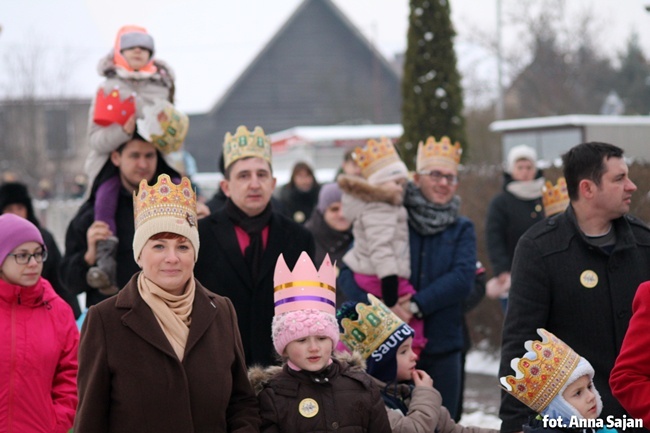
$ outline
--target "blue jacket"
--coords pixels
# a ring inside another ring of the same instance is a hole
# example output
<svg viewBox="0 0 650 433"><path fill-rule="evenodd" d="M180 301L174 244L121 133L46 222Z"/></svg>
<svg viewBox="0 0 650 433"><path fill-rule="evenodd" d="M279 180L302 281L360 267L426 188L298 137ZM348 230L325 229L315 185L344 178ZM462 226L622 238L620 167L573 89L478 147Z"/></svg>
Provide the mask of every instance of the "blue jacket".
<svg viewBox="0 0 650 433"><path fill-rule="evenodd" d="M463 346L463 302L473 287L476 270L476 236L473 223L465 217L460 217L456 222L438 234L426 236L420 235L409 225L409 235L411 262L411 283L417 292L412 298L418 305L424 315L425 327L425 335L428 340L424 352L431 354L441 354L461 350ZM343 265L337 281L338 289L343 291L347 298L356 302L367 302L366 293L356 285L351 271Z"/></svg>

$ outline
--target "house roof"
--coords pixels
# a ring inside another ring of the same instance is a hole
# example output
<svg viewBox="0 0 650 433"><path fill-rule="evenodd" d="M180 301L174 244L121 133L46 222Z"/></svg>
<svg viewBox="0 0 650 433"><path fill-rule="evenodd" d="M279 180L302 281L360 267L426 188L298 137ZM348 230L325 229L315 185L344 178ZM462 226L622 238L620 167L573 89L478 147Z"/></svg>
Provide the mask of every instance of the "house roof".
<svg viewBox="0 0 650 433"><path fill-rule="evenodd" d="M267 134L287 129L299 125L330 125L358 123L395 123L401 120L401 100L400 79L391 66L330 0L305 0L219 100L211 110L205 114L190 116L190 129L186 141L187 149L196 157L200 171L215 171L225 132L234 132L240 124L251 128L260 125Z"/></svg>
<svg viewBox="0 0 650 433"><path fill-rule="evenodd" d="M497 121L490 124L490 130L494 132L505 132L523 130L551 128L596 125L650 125L650 116L614 116L592 115L565 115L563 116L556 116L529 118Z"/></svg>

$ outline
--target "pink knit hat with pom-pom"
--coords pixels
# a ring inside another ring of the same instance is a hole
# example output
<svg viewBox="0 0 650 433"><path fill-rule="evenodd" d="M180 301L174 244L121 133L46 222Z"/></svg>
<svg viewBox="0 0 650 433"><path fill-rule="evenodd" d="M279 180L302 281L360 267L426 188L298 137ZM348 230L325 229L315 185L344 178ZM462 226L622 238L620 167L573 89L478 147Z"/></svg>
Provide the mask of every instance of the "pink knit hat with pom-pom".
<svg viewBox="0 0 650 433"><path fill-rule="evenodd" d="M339 331L336 316L336 271L330 260L327 255L318 271L306 251L302 252L292 272L288 267L282 254L278 259L275 270L274 279L274 296L275 314L272 324L272 335L274 346L279 355L283 355L286 345L292 341L310 336L325 336L331 338L334 348L339 340Z"/></svg>

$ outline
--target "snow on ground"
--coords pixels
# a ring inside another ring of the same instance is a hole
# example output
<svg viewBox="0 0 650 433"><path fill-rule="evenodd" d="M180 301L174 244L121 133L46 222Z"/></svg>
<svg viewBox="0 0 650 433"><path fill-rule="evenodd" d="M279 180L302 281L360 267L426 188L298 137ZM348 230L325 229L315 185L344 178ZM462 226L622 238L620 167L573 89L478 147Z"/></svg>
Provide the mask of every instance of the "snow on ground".
<svg viewBox="0 0 650 433"><path fill-rule="evenodd" d="M465 371L469 373L483 374L498 377L499 361L498 355L480 350L470 350L466 357Z"/></svg>
<svg viewBox="0 0 650 433"><path fill-rule="evenodd" d="M466 373L466 381L463 414L460 421L461 425L500 429L501 422L497 415L500 401L500 390L497 377L499 361L497 354L478 349L470 351L467 355L465 369Z"/></svg>

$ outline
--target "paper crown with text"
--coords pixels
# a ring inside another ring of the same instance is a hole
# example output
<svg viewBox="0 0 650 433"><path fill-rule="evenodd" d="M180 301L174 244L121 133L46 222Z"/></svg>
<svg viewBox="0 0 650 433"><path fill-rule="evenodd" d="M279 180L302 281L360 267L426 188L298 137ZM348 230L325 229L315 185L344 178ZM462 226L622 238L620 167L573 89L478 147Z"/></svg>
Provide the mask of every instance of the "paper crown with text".
<svg viewBox="0 0 650 433"><path fill-rule="evenodd" d="M366 179L389 165L402 162L394 147L392 141L385 137L381 137L379 141L369 139L364 147L356 147L352 155L354 160L360 168L363 176Z"/></svg>
<svg viewBox="0 0 650 433"><path fill-rule="evenodd" d="M444 136L437 142L433 136L429 136L425 142L420 141L418 145L416 164L416 171L425 170L432 166L445 166L456 169L460 162L462 151L461 146L459 142L452 144L448 136Z"/></svg>
<svg viewBox="0 0 650 433"><path fill-rule="evenodd" d="M135 94L121 95L119 86L115 86L107 95L103 88L99 88L96 95L93 120L97 124L103 126L107 126L113 123L124 125L129 118L134 114L136 109L135 104Z"/></svg>
<svg viewBox="0 0 650 433"><path fill-rule="evenodd" d="M169 232L181 235L189 239L195 247L195 258L198 257L198 235L196 205L196 194L192 187L190 180L186 177L181 178L180 184L175 184L167 174L161 174L154 185L149 185L146 179L141 180L138 191L133 195L135 234L133 244L135 257L137 261L143 246L150 237L158 233Z"/></svg>
<svg viewBox="0 0 650 433"><path fill-rule="evenodd" d="M361 354L364 359L368 359L384 342L400 328L407 328L406 333L410 336L414 335L412 329L377 298L371 294L368 294L369 305L364 303L356 303L355 309L358 316L355 321L348 317L343 317L340 321L340 326L342 330L341 336L341 340L350 351L355 351Z"/></svg>
<svg viewBox="0 0 650 433"><path fill-rule="evenodd" d="M554 186L550 181L546 181L545 185L542 189L542 199L545 216L548 217L564 211L569 206L570 200L565 177L561 177L557 180L557 184Z"/></svg>
<svg viewBox="0 0 650 433"><path fill-rule="evenodd" d="M138 134L154 145L161 152L166 155L181 149L189 128L189 120L188 116L177 109L168 101L164 100L158 100L154 104L146 105L143 109L143 118L136 121Z"/></svg>
<svg viewBox="0 0 650 433"><path fill-rule="evenodd" d="M537 332L543 340L529 340L523 345L527 351L522 358L514 358L511 362L511 368L516 372L515 376L510 375L500 378L501 385L507 392L538 413L542 412L558 394L580 362L580 356L564 342L550 332L542 328L538 328Z"/></svg>
<svg viewBox="0 0 650 433"><path fill-rule="evenodd" d="M271 144L270 140L261 127L256 126L253 131L249 131L246 126L240 125L233 136L228 132L225 134L223 146L224 164L224 168L228 168L232 163L240 159L248 157L259 157L271 164Z"/></svg>
<svg viewBox="0 0 650 433"><path fill-rule="evenodd" d="M303 251L291 272L282 254L278 258L275 269L274 278L274 302L275 314L272 325L272 336L274 345L278 354L283 354L285 346L294 340L311 336L326 336L332 339L334 348L339 340L338 325L336 319L336 269L327 254L318 270L314 264L308 254Z"/></svg>

